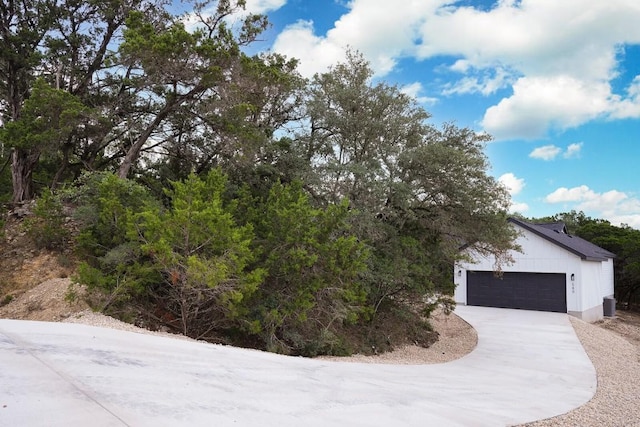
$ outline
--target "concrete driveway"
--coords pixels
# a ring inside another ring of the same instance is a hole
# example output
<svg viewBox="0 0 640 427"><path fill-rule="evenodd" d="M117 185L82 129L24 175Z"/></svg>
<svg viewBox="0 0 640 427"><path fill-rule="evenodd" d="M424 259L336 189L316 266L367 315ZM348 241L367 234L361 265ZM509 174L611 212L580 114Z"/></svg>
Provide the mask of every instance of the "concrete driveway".
<svg viewBox="0 0 640 427"><path fill-rule="evenodd" d="M511 425L558 415L586 403L596 391L595 371L572 328L566 314L460 306L455 311L477 329L479 340L477 349L457 361L438 365L402 366L342 363L304 359L202 343L72 324L0 320L0 426L368 426L492 426Z"/></svg>

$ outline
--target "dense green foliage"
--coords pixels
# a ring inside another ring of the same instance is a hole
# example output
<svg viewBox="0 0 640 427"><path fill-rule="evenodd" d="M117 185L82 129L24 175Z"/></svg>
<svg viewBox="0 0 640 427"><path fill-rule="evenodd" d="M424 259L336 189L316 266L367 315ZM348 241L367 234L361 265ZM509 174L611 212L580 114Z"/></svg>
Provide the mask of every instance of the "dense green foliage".
<svg viewBox="0 0 640 427"><path fill-rule="evenodd" d="M26 231L39 248L54 249L61 250L66 247L69 236L69 231L65 226L65 217L62 204L59 198L55 197L51 191L45 191L36 202L33 211L33 215L26 219L23 224Z"/></svg>
<svg viewBox="0 0 640 427"><path fill-rule="evenodd" d="M483 146L490 137L448 124L438 128L428 124L429 113L396 86L372 82L372 69L359 53L349 51L346 61L307 81L296 72L296 61L274 54L246 55L246 49L268 25L264 16L241 14L244 0L194 2L191 18L199 20L197 26L185 26L185 17L173 15L162 0L56 1L26 0L0 9L0 107L3 125L0 129L0 182L11 182L12 191L0 195L18 205L41 193L39 204L54 212L65 203L74 210L79 230L75 247L82 261L76 278L93 289L97 304L102 310L133 316L197 337L255 345L275 351L300 354L349 352L345 337L359 327L372 342L383 336L381 321L395 316L422 327L418 313L426 314L433 301L452 293L451 267L463 244L504 261L516 237L506 221L509 193L490 176ZM55 242L56 215L33 222L33 229L50 235Z"/></svg>
<svg viewBox="0 0 640 427"><path fill-rule="evenodd" d="M615 254L614 264L615 296L620 306L631 308L640 304L640 231L625 225L615 226L606 220L590 218L582 212L572 212L562 213L549 217L534 220L539 222L556 221L561 221L565 223L569 232L585 239Z"/></svg>
<svg viewBox="0 0 640 427"><path fill-rule="evenodd" d="M348 220L352 215L345 202L322 208L313 208L299 181L287 186L275 183L265 200L253 200L246 214L247 219L254 227L256 234L254 249L259 255L258 263L267 270L267 276L255 295L249 301L250 314L259 328L259 334L269 349L306 353L310 345L327 345L335 337L333 326L344 323L355 323L365 311L366 296L359 279L359 274L365 270L368 254L365 246L349 230Z"/></svg>
<svg viewBox="0 0 640 427"><path fill-rule="evenodd" d="M131 181L120 179L112 173L84 174L75 186L61 194L62 198L76 206L75 216L80 225L80 232L77 238L77 253L84 261L79 265L78 278L83 283L105 295L96 304L100 310L108 309L116 312L121 309L123 304L138 296L144 296L147 288L161 280L160 274L141 263L142 254L140 248L128 236L134 217L155 202L147 189Z"/></svg>
<svg viewBox="0 0 640 427"><path fill-rule="evenodd" d="M487 137L449 124L438 130L424 122L429 116L413 99L405 95L396 87L380 83L371 86L372 70L360 54L349 52L346 63L337 65L329 72L316 76L309 86L306 104L310 125L296 140L298 151L308 159L307 170L303 171L309 191L322 203L336 203L344 197L357 212L354 228L356 235L370 246L372 255L367 273L362 279L371 305L377 308L386 298L405 298L417 300L436 291L451 293L450 267L459 255L458 249L463 243L485 253L490 252L502 259L511 245L514 237L509 227L505 227L509 199L505 189L486 173L488 164L482 148Z"/></svg>
<svg viewBox="0 0 640 427"><path fill-rule="evenodd" d="M228 182L218 170L211 170L203 180L194 174L166 189L167 207L153 202L141 186L109 174L90 176L81 188L83 193L70 192L65 196L78 202L77 217L83 224L80 245L87 260L80 267L77 280L106 293L103 309L117 311L134 299L148 312L187 335L213 339L225 331L240 332L260 339L267 348L283 352L306 353L306 347L333 336L332 325L355 323L366 310L366 300L357 275L365 269L366 247L348 232L347 218L351 215L345 203L321 209L312 207L299 182L289 185L275 184L265 200L253 200L248 194L230 203L223 201ZM243 225L236 221L234 215L242 219Z"/></svg>
<svg viewBox="0 0 640 427"><path fill-rule="evenodd" d="M164 309L179 321L181 331L187 335L205 337L212 331L229 325L229 321L246 320L241 317L244 300L256 291L264 275L264 269L247 267L254 257L250 247L253 237L251 225L237 226L231 214L223 205L222 194L225 188L225 180L219 172L211 171L204 180L192 174L183 182L172 182L172 188L166 191L171 204L166 208L159 208L153 205L147 207L135 216L129 226L129 241L139 247L145 265L162 276L162 281L146 289L153 300L164 304Z"/></svg>

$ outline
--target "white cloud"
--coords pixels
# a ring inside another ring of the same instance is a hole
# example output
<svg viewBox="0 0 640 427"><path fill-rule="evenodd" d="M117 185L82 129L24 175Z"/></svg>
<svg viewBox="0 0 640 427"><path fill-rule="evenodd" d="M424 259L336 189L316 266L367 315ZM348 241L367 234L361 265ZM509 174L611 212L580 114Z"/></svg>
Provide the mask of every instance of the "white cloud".
<svg viewBox="0 0 640 427"><path fill-rule="evenodd" d="M627 98L616 97L616 101L613 112L611 114L611 118L616 119L640 118L640 75L635 77L631 84L627 89Z"/></svg>
<svg viewBox="0 0 640 427"><path fill-rule="evenodd" d="M336 21L333 28L323 34L316 34L313 26L308 23L302 27L299 22L284 29L275 40L272 50L301 60L301 73L306 76L310 76L317 72L323 72L331 65L344 59L344 52L348 46L363 53L370 62L377 76L382 76L393 70L397 63L398 58L411 54L415 49L415 42L419 36L420 25L426 17L432 15L441 4L445 4L449 0L438 0L403 2L402 6L386 0L352 0L346 4L350 10Z"/></svg>
<svg viewBox="0 0 640 427"><path fill-rule="evenodd" d="M225 20L232 25L236 24L239 19L247 16L250 14L265 14L279 9L285 5L288 0L247 0L244 9L240 9ZM217 2L203 9L198 17L195 13L186 13L182 20L186 28L190 31L203 27L202 21L212 17L216 14Z"/></svg>
<svg viewBox="0 0 640 427"><path fill-rule="evenodd" d="M479 10L472 7L444 7L439 9L439 13L426 17L421 30L422 42L418 51L424 58L439 55L462 55L471 65L481 68L490 68L500 64L509 64L525 74L550 75L564 73L589 79L612 75L617 45L621 42L637 42L640 37L637 22L640 11L631 0L611 0L605 3L598 0L565 0L561 2L544 2L533 0L524 0L516 2L501 2L490 10Z"/></svg>
<svg viewBox="0 0 640 427"><path fill-rule="evenodd" d="M482 10L445 0L404 1L400 4L386 0L352 0L346 3L347 11L326 33L317 34L311 22L298 23L286 28L276 39L273 50L301 59L301 72L309 76L344 58L345 47L350 46L362 52L371 63L378 77L391 72L402 57L414 57L418 59L443 58L438 66L458 75L458 81L443 87L443 93L451 95L475 93L487 95L511 88L511 93L486 110L481 125L497 139L539 138L551 130L563 131L595 119L640 118L640 76L622 93L613 93L611 82L618 74L618 56L624 44L640 44L640 8L635 0L573 0L551 1L527 0L500 0L489 10ZM446 63L455 57L455 63Z"/></svg>
<svg viewBox="0 0 640 427"><path fill-rule="evenodd" d="M580 125L592 119L606 115L609 109L610 85L605 82L589 82L564 75L546 77L523 77L517 80L513 87L513 93L511 97L502 99L498 104L489 108L486 112L482 122L485 129L497 139L524 138L531 139L543 137L548 129L553 128L562 130Z"/></svg>
<svg viewBox="0 0 640 427"><path fill-rule="evenodd" d="M563 157L568 159L573 158L579 157L582 149L583 143L581 142L579 143L573 143L569 145L563 155Z"/></svg>
<svg viewBox="0 0 640 427"><path fill-rule="evenodd" d="M512 202L510 207L509 212L514 213L523 213L523 214L529 210L529 207L527 203Z"/></svg>
<svg viewBox="0 0 640 427"><path fill-rule="evenodd" d="M517 178L513 173L505 173L498 178L498 180L507 190L511 196L515 196L521 192L525 185L525 181L521 178Z"/></svg>
<svg viewBox="0 0 640 427"><path fill-rule="evenodd" d="M562 156L566 159L576 158L580 156L581 151L583 144L582 142L578 143L573 143L568 145L566 149L563 154L561 148L554 145L548 145L535 148L528 156L535 159L539 159L547 161L553 160L562 153Z"/></svg>
<svg viewBox="0 0 640 427"><path fill-rule="evenodd" d="M517 195L521 192L525 185L525 180L521 178L516 177L513 173L505 173L498 178L498 180L507 190L512 197ZM512 200L510 206L510 213L518 212L523 213L527 211L530 207L525 203L517 202Z"/></svg>
<svg viewBox="0 0 640 427"><path fill-rule="evenodd" d="M245 10L250 13L259 14L263 14L280 9L282 7L286 4L287 0L247 0Z"/></svg>
<svg viewBox="0 0 640 427"><path fill-rule="evenodd" d="M490 11L483 11L468 7L450 7L427 19L423 27L423 43L417 50L422 56L451 55L462 56L451 69L467 74L459 82L460 88L468 88L475 77L467 75L474 70L508 70L512 73L513 93L486 111L482 124L496 139L537 138L544 136L549 129L563 130L580 125L597 118L640 117L640 78L629 88L624 96L612 93L610 81L617 76L617 55L621 45L640 43L640 8L629 0L613 0L606 2L595 0L568 0L553 2L524 0L520 1L501 1ZM487 86L485 94L492 89Z"/></svg>
<svg viewBox="0 0 640 427"><path fill-rule="evenodd" d="M277 38L273 48L277 52L285 55L289 57L294 57L300 60L298 69L303 76L310 77L316 73L326 71L330 66L339 62L345 58L346 46L334 43L322 37L316 36L314 33L312 21L300 21L287 27Z"/></svg>
<svg viewBox="0 0 640 427"><path fill-rule="evenodd" d="M562 204L564 209L569 210L584 211L587 215L608 220L615 225L626 224L640 229L640 199L632 197L625 193L615 190L599 193L595 192L586 185L571 188L561 187L545 197L545 202L553 204Z"/></svg>
<svg viewBox="0 0 640 427"><path fill-rule="evenodd" d="M583 186L575 187L570 189L565 187L561 187L557 189L552 193L546 196L545 201L551 203L574 202L597 198L597 194L591 190L587 185L581 185Z"/></svg>
<svg viewBox="0 0 640 427"><path fill-rule="evenodd" d="M603 215L613 223L618 224L626 224L637 229L640 229L640 199L632 197L629 197L603 211Z"/></svg>
<svg viewBox="0 0 640 427"><path fill-rule="evenodd" d="M401 87L400 90L403 93L415 99L419 103L425 105L432 105L438 102L437 98L425 96L421 95L424 89L422 83L418 82L414 82L414 83Z"/></svg>
<svg viewBox="0 0 640 427"><path fill-rule="evenodd" d="M504 89L512 84L512 75L505 69L498 67L491 73L485 73L480 76L473 76L465 77L456 82L446 85L442 93L446 95L461 94L468 94L479 93L486 96L492 94L501 89ZM451 68L453 70L463 70L468 71L468 68L458 60Z"/></svg>
<svg viewBox="0 0 640 427"><path fill-rule="evenodd" d="M636 229L640 229L640 214L633 214L629 215L615 215L611 216L608 220L615 225L622 225L624 224Z"/></svg>
<svg viewBox="0 0 640 427"><path fill-rule="evenodd" d="M562 150L558 147L554 145L545 145L547 146L538 147L533 150L529 155L529 157L542 160L549 161L554 159L560 154Z"/></svg>
<svg viewBox="0 0 640 427"><path fill-rule="evenodd" d="M571 189L565 187L561 187L557 189L552 193L545 197L545 201L549 203L553 203L574 202L581 200L585 194L594 194L589 188L588 186L584 185L579 187L575 187Z"/></svg>
<svg viewBox="0 0 640 427"><path fill-rule="evenodd" d="M472 67L471 62L465 59L458 59L450 68L450 70L461 73L465 73L469 71Z"/></svg>

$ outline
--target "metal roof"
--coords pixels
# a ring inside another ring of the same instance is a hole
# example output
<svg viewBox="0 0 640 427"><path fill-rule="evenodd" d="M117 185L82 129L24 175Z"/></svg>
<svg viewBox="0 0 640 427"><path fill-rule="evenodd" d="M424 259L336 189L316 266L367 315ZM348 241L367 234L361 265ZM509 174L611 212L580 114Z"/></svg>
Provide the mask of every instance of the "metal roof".
<svg viewBox="0 0 640 427"><path fill-rule="evenodd" d="M582 238L568 234L565 224L561 222L538 224L531 223L515 218L509 218L508 221L517 225L571 252L585 260L592 261L605 261L611 258L616 258L614 254Z"/></svg>

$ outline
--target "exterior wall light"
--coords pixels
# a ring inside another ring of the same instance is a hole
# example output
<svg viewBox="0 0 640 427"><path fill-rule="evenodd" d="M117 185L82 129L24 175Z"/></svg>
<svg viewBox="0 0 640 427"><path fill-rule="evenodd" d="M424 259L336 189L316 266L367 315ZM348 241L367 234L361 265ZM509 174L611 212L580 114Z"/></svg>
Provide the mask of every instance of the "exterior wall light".
<svg viewBox="0 0 640 427"><path fill-rule="evenodd" d="M571 287L572 293L575 293L575 274L572 273L570 277L571 279Z"/></svg>

